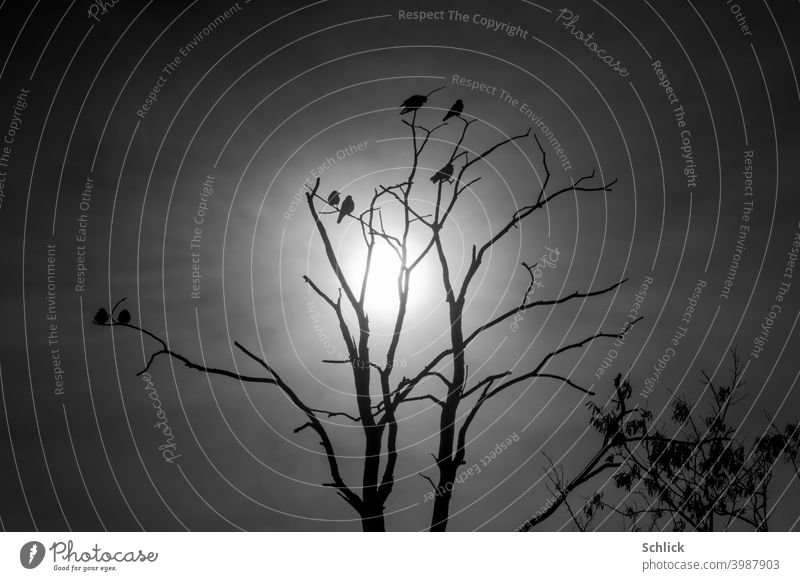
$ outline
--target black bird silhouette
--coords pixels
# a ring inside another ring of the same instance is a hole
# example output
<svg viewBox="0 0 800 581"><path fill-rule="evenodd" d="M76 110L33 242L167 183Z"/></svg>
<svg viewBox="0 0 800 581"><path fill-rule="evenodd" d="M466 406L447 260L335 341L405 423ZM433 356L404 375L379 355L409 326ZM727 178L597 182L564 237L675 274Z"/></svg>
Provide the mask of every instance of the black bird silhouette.
<svg viewBox="0 0 800 581"><path fill-rule="evenodd" d="M414 111L418 109L426 103L427 97L423 95L413 95L406 99L402 104L403 109L401 111L400 116L410 112Z"/></svg>
<svg viewBox="0 0 800 581"><path fill-rule="evenodd" d="M415 94L405 100L402 104L402 109L399 115L403 115L417 110L424 105L432 94L444 88L444 86L433 90L426 95Z"/></svg>
<svg viewBox="0 0 800 581"><path fill-rule="evenodd" d="M95 323L100 324L104 324L108 322L109 316L105 308L100 308L95 315L93 319Z"/></svg>
<svg viewBox="0 0 800 581"><path fill-rule="evenodd" d="M444 116L443 121L447 121L450 117L460 117L460 115L463 111L464 107L464 102L459 98L452 106L446 115Z"/></svg>
<svg viewBox="0 0 800 581"><path fill-rule="evenodd" d="M127 309L123 309L123 310L119 312L118 319L119 324L125 325L129 323L131 319L131 315Z"/></svg>
<svg viewBox="0 0 800 581"><path fill-rule="evenodd" d="M449 163L437 172L434 176L429 179L435 184L444 181L449 181L452 176L454 170L453 166L450 161Z"/></svg>
<svg viewBox="0 0 800 581"><path fill-rule="evenodd" d="M355 208L355 204L351 195L347 195L341 205L337 221L337 224L341 222L345 216L350 215Z"/></svg>
<svg viewBox="0 0 800 581"><path fill-rule="evenodd" d="M340 194L337 190L333 190L328 197L327 201L330 205L337 206L340 200Z"/></svg>

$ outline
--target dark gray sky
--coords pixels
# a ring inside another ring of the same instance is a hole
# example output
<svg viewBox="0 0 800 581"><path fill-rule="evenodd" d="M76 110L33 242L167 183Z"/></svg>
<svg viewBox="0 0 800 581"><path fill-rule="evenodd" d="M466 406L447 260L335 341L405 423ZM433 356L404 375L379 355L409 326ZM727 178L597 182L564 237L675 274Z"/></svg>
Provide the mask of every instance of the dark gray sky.
<svg viewBox="0 0 800 581"><path fill-rule="evenodd" d="M518 303L528 281L520 261L536 262L548 248L558 249L559 261L542 275L542 299L630 280L613 295L525 315L517 330L503 324L469 349L470 370L477 378L507 368L522 372L559 344L622 326L643 280L652 278L637 324L600 380L595 374L612 345L601 341L552 367L607 397L614 374L629 372L638 392L669 347L699 279L705 285L690 324L650 394L633 398L659 416L674 391L696 399L701 369L723 380L735 345L746 363L747 396L736 419L747 438L764 430L766 411L780 423L797 420L798 282L785 278L789 250L800 229L797 46L800 11L795 3L742 3L739 21L726 2L573 2L570 6L516 1L458 3L468 22L450 17L450 5L323 1L312 3L241 1L121 3L91 19L89 1L1 4L0 134L11 136L0 213L2 280L1 518L4 529L148 529L359 530L354 512L321 483L330 479L315 436L292 432L304 419L275 389L197 374L161 357L150 370L152 389L137 374L156 345L127 331L89 325L95 310L124 297L135 321L168 339L173 349L208 365L258 372L232 350L234 339L265 355L312 406L355 411L348 368L320 362L343 353L334 317L300 280L307 273L333 293L336 287L306 207L292 200L305 181L320 173L323 193L338 188L364 204L373 188L399 179L410 162L407 127L399 121L397 106L408 96L443 86L419 117L433 125L457 97L479 121L465 144L476 150L532 126L548 153L554 188L597 170L597 179L619 180L612 192L564 196L495 248L470 298L467 329ZM542 380L520 386L485 408L473 427L467 463L475 463L512 433L520 439L455 491L451 530L511 530L546 503L543 450L570 470L581 465L594 444L582 393ZM444 233L455 270L462 275L469 248L537 193L543 172L535 142L528 138L470 171L481 178ZM421 530L431 518L422 471L432 475L438 414L423 404L404 408L397 486L387 508L391 530ZM436 263L429 262L414 279L408 329L399 349L397 376L415 374L446 342L446 315ZM362 434L336 417L330 427L348 477L355 485ZM442 166L460 124L443 129L420 162L425 178ZM356 274L360 234L344 224L331 230L349 273ZM389 319L380 275L371 288L376 351L385 342ZM164 462L151 394L156 394L174 437L176 461ZM796 482L782 497L772 528L789 529L800 511ZM569 31L593 32L597 48L620 61L623 77ZM751 356L754 340L775 304L780 307L760 356ZM730 292L722 296L742 224L749 226ZM54 320L48 320L48 244L54 249ZM399 11L443 10L444 19L421 22L402 18ZM414 194L419 204L431 203L434 191L424 177ZM483 17L520 28L514 37L481 24ZM561 165L542 126L563 146L567 162ZM745 196L746 158L752 161L752 197ZM200 268L199 298L192 298L193 264ZM53 346L63 375L63 393L57 392ZM567 515L556 515L544 528L568 527ZM791 283L782 303L774 299L783 280ZM789 483L782 472L774 485L778 497ZM80 264L86 266L84 290L76 291ZM459 78L497 89L470 90ZM75 240L85 214L86 242ZM198 249L190 247L201 216ZM678 100L670 105L665 78ZM53 323L58 343L47 344Z"/></svg>

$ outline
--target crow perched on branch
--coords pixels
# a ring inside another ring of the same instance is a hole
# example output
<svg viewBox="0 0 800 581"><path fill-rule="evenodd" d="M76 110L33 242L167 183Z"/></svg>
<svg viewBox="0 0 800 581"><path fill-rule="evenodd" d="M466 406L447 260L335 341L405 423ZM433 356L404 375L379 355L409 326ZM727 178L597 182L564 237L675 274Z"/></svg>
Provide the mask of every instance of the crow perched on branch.
<svg viewBox="0 0 800 581"><path fill-rule="evenodd" d="M95 323L100 324L104 324L108 322L109 318L108 313L105 308L100 308L95 315L93 319Z"/></svg>
<svg viewBox="0 0 800 581"><path fill-rule="evenodd" d="M443 118L443 121L446 121L452 117L460 117L461 113L462 113L464 108L464 104L462 100L458 99L452 106L448 112Z"/></svg>
<svg viewBox="0 0 800 581"><path fill-rule="evenodd" d="M403 115L417 110L424 105L432 94L444 88L444 86L433 90L426 95L415 94L405 100L402 104L402 109L399 115Z"/></svg>
<svg viewBox="0 0 800 581"><path fill-rule="evenodd" d="M350 215L355 208L355 204L353 200L352 196L348 195L344 200L341 205L337 221L337 224L341 222L345 216Z"/></svg>
<svg viewBox="0 0 800 581"><path fill-rule="evenodd" d="M126 325L131 321L131 316L128 310L127 309L123 309L119 314L118 316L118 320L119 324Z"/></svg>
<svg viewBox="0 0 800 581"><path fill-rule="evenodd" d="M436 174L430 178L433 183L436 184L443 181L449 181L452 176L454 170L453 166L451 162L450 162L442 168Z"/></svg>

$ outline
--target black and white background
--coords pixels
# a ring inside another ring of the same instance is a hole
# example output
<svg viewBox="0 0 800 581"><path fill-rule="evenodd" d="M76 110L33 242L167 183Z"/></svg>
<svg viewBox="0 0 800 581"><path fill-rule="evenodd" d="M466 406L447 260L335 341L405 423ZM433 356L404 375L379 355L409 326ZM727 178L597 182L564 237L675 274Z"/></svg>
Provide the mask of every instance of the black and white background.
<svg viewBox="0 0 800 581"><path fill-rule="evenodd" d="M793 1L718 0L529 2L522 0L453 3L212 1L0 1L0 256L2 275L0 378L0 523L4 530L186 530L361 531L360 515L332 489L327 454L303 413L277 386L196 371L168 353L147 361L161 346L144 328L192 363L251 377L269 375L234 342L268 363L310 408L358 416L352 365L323 362L348 358L335 313L302 277L307 275L335 300L339 287L304 195L319 180L320 197L338 189L364 212L377 188L403 182L412 166L411 115L398 115L404 99L442 87L413 115L417 122L432 130L457 98L464 100L464 120L473 119L456 166L495 143L527 132L468 169L472 181L441 233L454 281L468 273L472 246L490 239L519 209L534 203L546 176L536 138L545 152L552 192L590 175L597 192L567 191L520 224L487 252L469 291L463 323L466 333L519 304L528 289L537 301L616 286L610 292L524 311L492 328L467 348L468 388L501 371L523 376L551 351L601 332L619 333L634 308L641 317L618 344L603 337L553 358L546 369L594 394L549 377L523 380L489 400L471 422L462 472L478 466L452 488L447 530L516 530L554 500L554 479L575 477L602 443L603 434L591 426L589 403L608 404L618 373L631 384L630 407L652 411L651 428L680 440L674 402L686 399L699 419L713 409L703 372L718 386L728 383L736 354L739 376L727 423L747 458L765 435L783 434L763 490L740 499L743 518L715 519L712 530L797 530L800 525L800 484L791 449L797 447L800 272L796 266L800 229L800 87L797 80L799 5ZM431 527L441 411L448 385L432 374L413 393L432 397L398 405L395 481L383 508L387 530L420 531ZM439 261L433 249L412 276L404 329L391 365L393 388L449 346L450 326ZM635 500L642 509L659 494L644 495L644 481L620 487L611 466L570 492L569 500L532 530L629 530L631 523L620 514ZM396 258L384 240L378 240L363 306L369 314L372 362L383 367L396 316ZM411 199L425 216L434 212L438 188L429 180L449 159L465 122L454 117L434 133L418 162ZM342 480L362 495L365 430L349 416L316 413L335 448ZM320 215L346 278L360 286L364 254L361 223ZM131 324L96 325L92 318L124 297ZM672 530L680 519L643 514L633 527ZM424 247L431 233L417 219L408 243L415 253ZM765 520L749 523L749 507L765 494ZM377 370L371 369L371 405L381 401ZM458 408L457 427L465 420L478 392ZM435 368L447 380L455 368L447 356ZM357 337L357 317L346 307L344 317ZM591 519L581 508L602 493ZM522 263L539 265L534 286ZM388 462L384 432L379 474ZM389 199L379 203L391 227Z"/></svg>

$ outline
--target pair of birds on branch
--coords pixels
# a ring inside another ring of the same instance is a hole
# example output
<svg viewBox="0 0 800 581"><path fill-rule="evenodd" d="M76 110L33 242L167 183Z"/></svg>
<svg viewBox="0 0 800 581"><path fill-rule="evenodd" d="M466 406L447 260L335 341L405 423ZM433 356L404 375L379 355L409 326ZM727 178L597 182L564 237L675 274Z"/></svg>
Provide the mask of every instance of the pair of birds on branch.
<svg viewBox="0 0 800 581"><path fill-rule="evenodd" d="M440 87L425 95L415 94L408 98L402 103L400 115L404 115L408 113L414 112L426 104L428 97L445 87ZM453 117L460 117L464 109L464 102L459 98L451 107L442 120L446 121Z"/></svg>
<svg viewBox="0 0 800 581"><path fill-rule="evenodd" d="M355 204L351 195L347 195L341 205L339 205L341 195L339 191L333 190L329 195L327 201L332 207L338 207L339 212L337 220L337 225L348 215L352 214L355 208Z"/></svg>
<svg viewBox="0 0 800 581"><path fill-rule="evenodd" d="M95 315L93 319L96 324L104 325L108 323L111 317L105 308L100 308ZM127 309L123 309L117 317L116 324L127 325L131 320L131 315Z"/></svg>
<svg viewBox="0 0 800 581"><path fill-rule="evenodd" d="M355 203L351 195L346 196L340 206L341 193L334 189L329 195L327 199L328 204L338 209L337 224L341 223L346 216L351 215L355 208ZM451 179L454 169L452 162L449 162L433 176L429 179L435 184L444 181L448 181Z"/></svg>

